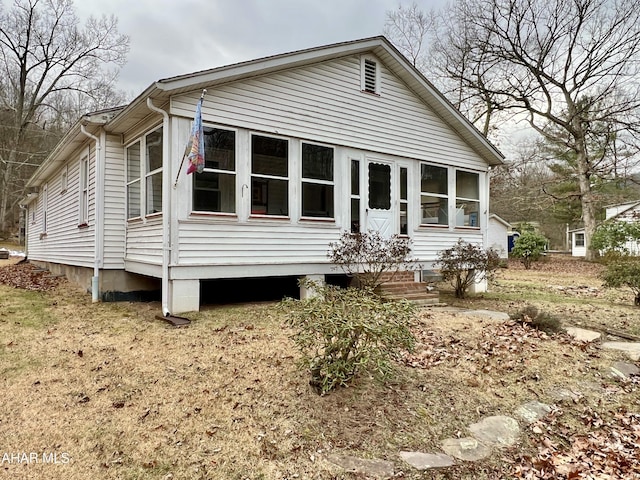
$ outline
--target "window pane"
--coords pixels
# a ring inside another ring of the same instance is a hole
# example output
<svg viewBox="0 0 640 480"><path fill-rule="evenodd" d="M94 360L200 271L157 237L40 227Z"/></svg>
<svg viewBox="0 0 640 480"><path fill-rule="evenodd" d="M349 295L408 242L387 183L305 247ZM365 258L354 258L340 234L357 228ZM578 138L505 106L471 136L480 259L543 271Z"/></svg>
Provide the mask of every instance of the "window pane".
<svg viewBox="0 0 640 480"><path fill-rule="evenodd" d="M252 173L285 177L288 176L288 140L264 137L254 135L252 138Z"/></svg>
<svg viewBox="0 0 640 480"><path fill-rule="evenodd" d="M456 204L456 226L462 226L479 227L478 219L479 221L478 211L479 213L479 202L469 201L458 201Z"/></svg>
<svg viewBox="0 0 640 480"><path fill-rule="evenodd" d="M408 183L407 172L407 168L400 168L400 199L403 200L407 200L407 187Z"/></svg>
<svg viewBox="0 0 640 480"><path fill-rule="evenodd" d="M421 198L422 224L429 224L448 225L448 202L447 198L429 196L427 195L422 195Z"/></svg>
<svg viewBox="0 0 640 480"><path fill-rule="evenodd" d="M351 233L360 233L360 199L351 199Z"/></svg>
<svg viewBox="0 0 640 480"><path fill-rule="evenodd" d="M288 181L284 180L257 178L252 178L252 214L281 215L288 215Z"/></svg>
<svg viewBox="0 0 640 480"><path fill-rule="evenodd" d="M146 150L147 172L150 172L162 167L163 160L162 155L163 148L162 147L162 127L146 136Z"/></svg>
<svg viewBox="0 0 640 480"><path fill-rule="evenodd" d="M334 218L333 185L315 184L306 182L302 184L302 216Z"/></svg>
<svg viewBox="0 0 640 480"><path fill-rule="evenodd" d="M351 160L351 195L360 195L359 188L359 180L360 176L359 171L360 162L356 160Z"/></svg>
<svg viewBox="0 0 640 480"><path fill-rule="evenodd" d="M403 235L407 235L408 233L408 217L407 212L408 204L404 202L400 204L400 234Z"/></svg>
<svg viewBox="0 0 640 480"><path fill-rule="evenodd" d="M193 176L193 210L199 211L235 213L235 175L215 173L205 172Z"/></svg>
<svg viewBox="0 0 640 480"><path fill-rule="evenodd" d="M162 212L162 172L160 172L155 174L148 176L146 180L146 193L147 203L146 201L147 208L146 213L150 214Z"/></svg>
<svg viewBox="0 0 640 480"><path fill-rule="evenodd" d="M479 200L479 175L475 173L464 172L462 171L456 171L456 196L459 197Z"/></svg>
<svg viewBox="0 0 640 480"><path fill-rule="evenodd" d="M422 164L421 167L421 191L425 193L446 194L448 193L448 188L447 169L445 168Z"/></svg>
<svg viewBox="0 0 640 480"><path fill-rule="evenodd" d="M141 213L140 208L140 182L139 180L132 183L127 186L127 218L132 218L139 217Z"/></svg>
<svg viewBox="0 0 640 480"><path fill-rule="evenodd" d="M333 148L322 146L302 143L302 177L304 178L324 180L329 181L333 181Z"/></svg>
<svg viewBox="0 0 640 480"><path fill-rule="evenodd" d="M203 127L204 134L205 156L205 168L235 171L235 132L208 127Z"/></svg>
<svg viewBox="0 0 640 480"><path fill-rule="evenodd" d="M575 235L575 244L578 248L578 246L583 247L584 245L584 234L580 233L576 234Z"/></svg>
<svg viewBox="0 0 640 480"><path fill-rule="evenodd" d="M369 166L369 208L378 209L389 210L391 206L391 194L390 187L391 169L389 165L371 163Z"/></svg>
<svg viewBox="0 0 640 480"><path fill-rule="evenodd" d="M134 144L127 148L127 182L130 182L140 177L140 142Z"/></svg>

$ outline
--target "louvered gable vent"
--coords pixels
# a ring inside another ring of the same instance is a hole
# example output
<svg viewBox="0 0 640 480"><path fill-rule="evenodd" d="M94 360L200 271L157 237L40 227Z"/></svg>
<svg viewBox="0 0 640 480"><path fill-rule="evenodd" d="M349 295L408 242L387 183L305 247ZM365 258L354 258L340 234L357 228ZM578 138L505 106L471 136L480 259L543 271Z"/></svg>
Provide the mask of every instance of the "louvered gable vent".
<svg viewBox="0 0 640 480"><path fill-rule="evenodd" d="M365 59L364 64L364 91L371 93L377 93L377 87L376 83L377 75L377 65L375 61L369 59Z"/></svg>

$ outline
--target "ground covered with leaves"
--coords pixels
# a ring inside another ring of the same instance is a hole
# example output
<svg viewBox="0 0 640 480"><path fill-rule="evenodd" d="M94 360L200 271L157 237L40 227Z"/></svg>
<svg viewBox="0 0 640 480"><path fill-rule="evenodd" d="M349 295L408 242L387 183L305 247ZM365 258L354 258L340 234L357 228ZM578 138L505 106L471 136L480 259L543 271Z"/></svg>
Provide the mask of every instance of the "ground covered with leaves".
<svg viewBox="0 0 640 480"><path fill-rule="evenodd" d="M519 322L473 317L450 307L423 309L410 325L418 343L415 351L404 355L393 377L383 385L363 375L351 386L320 397L309 384L308 374L296 369L297 354L281 313L273 303L202 308L188 328L175 329L156 319L159 304L122 303L94 304L86 293L61 280L57 287L36 291L0 284L0 382L4 407L0 412L0 453L58 453L59 463L1 463L0 472L11 478L38 479L131 478L307 479L365 479L364 475L345 472L327 460L334 454L385 459L395 464L396 479L638 478L640 391L637 376L623 381L610 375L611 364L626 357L593 344L578 342L564 334L548 335ZM456 305L515 312L527 301L552 309L568 323L589 319L586 302L599 310L595 323L636 331L639 311L625 308L623 292L602 291L596 303L572 292L575 287L600 288L591 264L580 262L551 271L524 271L516 266L500 272L491 293ZM433 472L418 472L397 457L402 449L437 453L444 438L468 436L467 426L488 415L511 415L518 406L534 399L554 406L551 414L535 424L521 426L523 433L517 446L496 450L490 458ZM571 277L569 266L579 272Z"/></svg>

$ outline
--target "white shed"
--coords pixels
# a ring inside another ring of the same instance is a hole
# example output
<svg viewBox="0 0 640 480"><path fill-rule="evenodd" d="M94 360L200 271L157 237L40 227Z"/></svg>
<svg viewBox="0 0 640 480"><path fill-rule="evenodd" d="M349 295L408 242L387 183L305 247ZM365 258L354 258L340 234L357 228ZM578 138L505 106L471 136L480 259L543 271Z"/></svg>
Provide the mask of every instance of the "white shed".
<svg viewBox="0 0 640 480"><path fill-rule="evenodd" d="M493 248L500 253L500 257L505 259L508 258L508 238L509 232L512 228L510 223L495 214L491 214L489 217L488 234L488 247Z"/></svg>

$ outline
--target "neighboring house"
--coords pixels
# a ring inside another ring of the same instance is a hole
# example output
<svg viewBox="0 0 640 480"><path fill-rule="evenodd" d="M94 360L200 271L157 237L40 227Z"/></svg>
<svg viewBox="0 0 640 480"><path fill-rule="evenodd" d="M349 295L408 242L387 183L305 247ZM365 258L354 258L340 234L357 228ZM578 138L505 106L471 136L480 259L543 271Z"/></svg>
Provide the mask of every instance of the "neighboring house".
<svg viewBox="0 0 640 480"><path fill-rule="evenodd" d="M161 287L164 314L199 310L201 280L253 277L310 276L321 278L335 271L327 260L328 245L345 230L377 229L385 235L398 234L412 238L414 258L426 266L435 260L437 252L454 244L459 238L487 246L489 167L500 164L503 156L382 36L274 56L156 81L126 107L87 115L69 131L27 184L38 193L25 199L28 220L27 245L29 258L92 288L94 300L119 298L119 294ZM207 90L202 109L206 156L205 171L200 174L185 175L186 165L178 172L192 124L195 108L203 89Z"/></svg>
<svg viewBox="0 0 640 480"><path fill-rule="evenodd" d="M495 249L500 254L500 258L507 259L509 251L508 242L509 233L512 227L510 223L495 214L491 214L489 217L488 238L488 247Z"/></svg>
<svg viewBox="0 0 640 480"><path fill-rule="evenodd" d="M605 221L640 222L640 201L634 201L605 207ZM570 230L571 238L572 256L581 257L586 256L585 233L585 228ZM628 242L626 246L628 251L635 255L640 254L640 246L635 242Z"/></svg>

